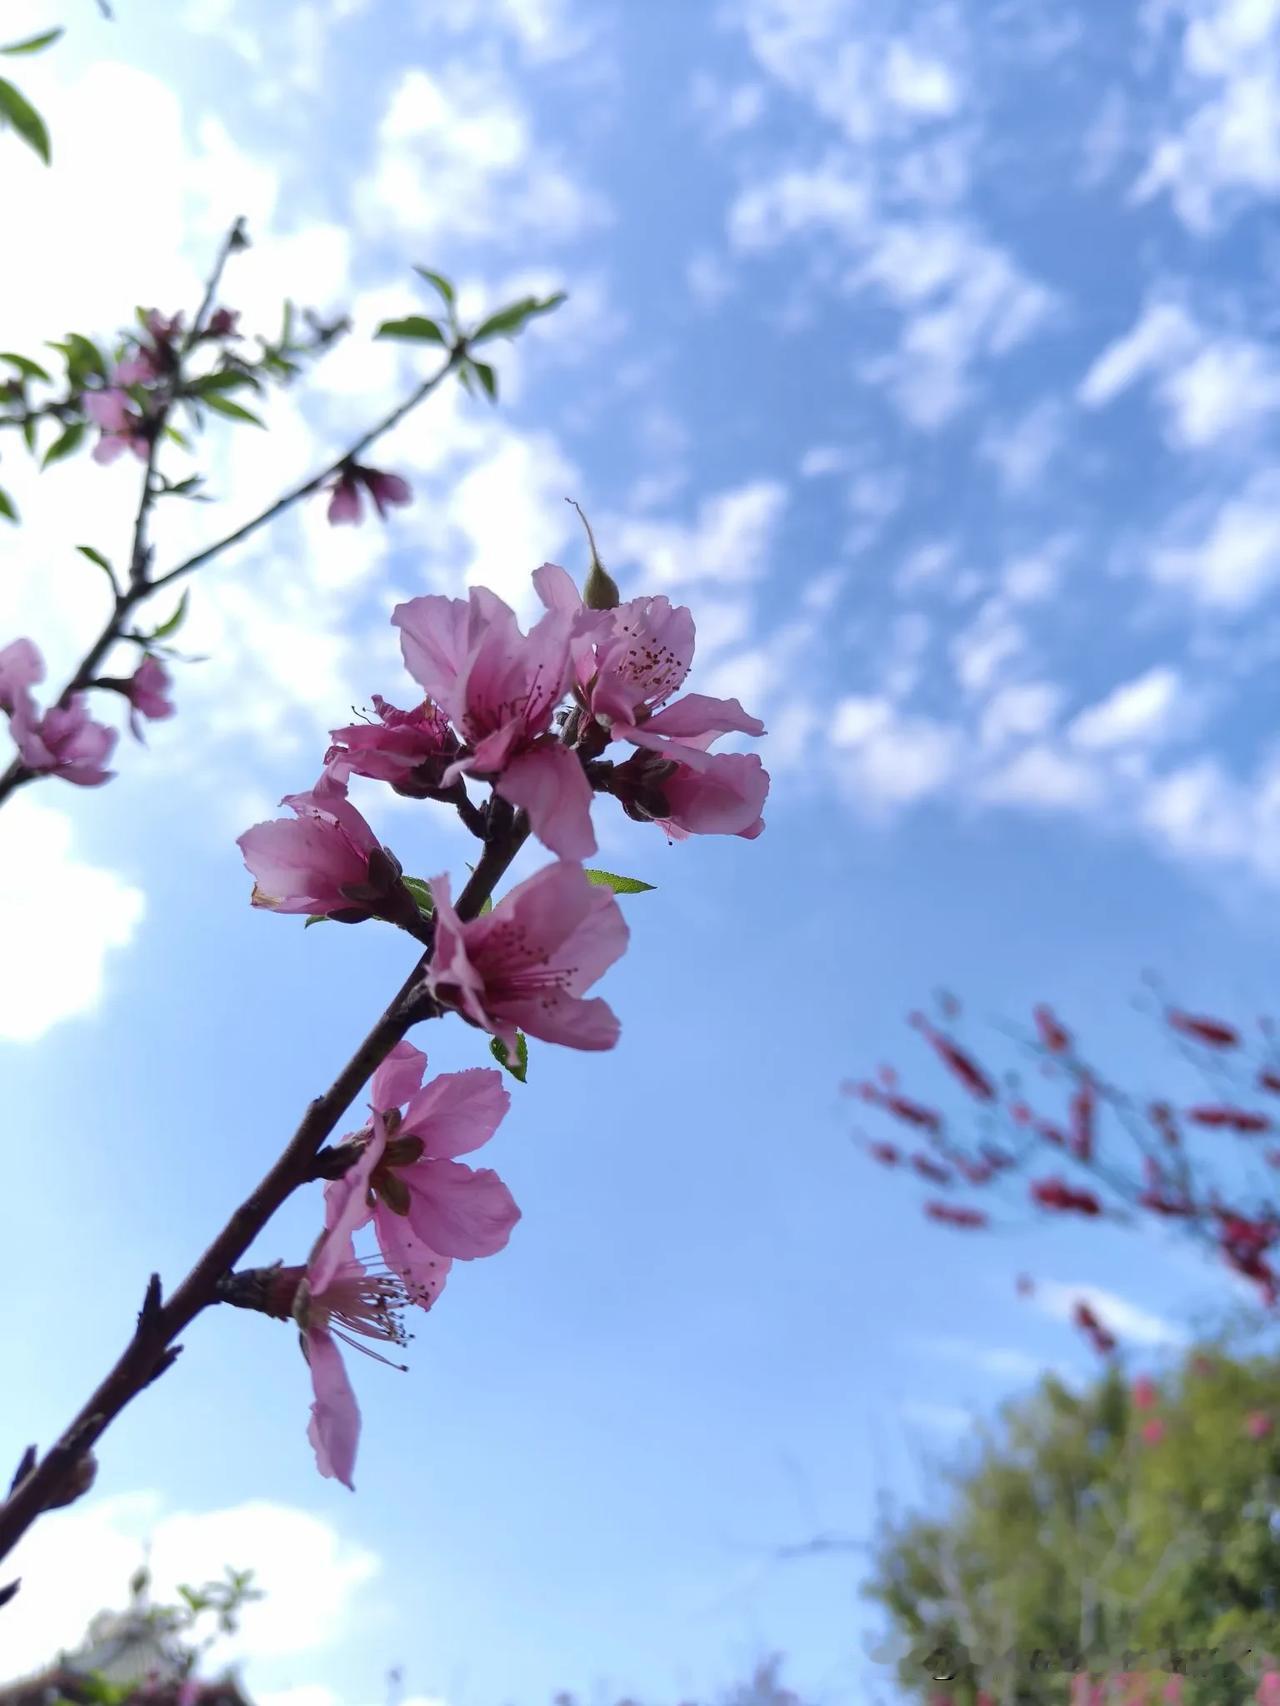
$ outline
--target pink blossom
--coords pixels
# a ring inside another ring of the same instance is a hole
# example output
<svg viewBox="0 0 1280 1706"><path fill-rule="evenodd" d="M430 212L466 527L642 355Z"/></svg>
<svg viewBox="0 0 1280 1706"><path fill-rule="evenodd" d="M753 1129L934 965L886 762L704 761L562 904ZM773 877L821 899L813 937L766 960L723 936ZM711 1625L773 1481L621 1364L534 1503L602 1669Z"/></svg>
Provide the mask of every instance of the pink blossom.
<svg viewBox="0 0 1280 1706"><path fill-rule="evenodd" d="M146 384L156 380L160 375L155 359L146 349L137 349L134 354L115 364L110 377L110 385L114 389Z"/></svg>
<svg viewBox="0 0 1280 1706"><path fill-rule="evenodd" d="M390 782L396 792L413 797L428 797L441 790L444 774L461 749L445 715L428 699L412 711L400 710L375 694L372 702L380 722L360 722L330 731L334 743L325 755L325 767L344 782L352 773Z"/></svg>
<svg viewBox="0 0 1280 1706"><path fill-rule="evenodd" d="M174 338L181 334L184 315L180 312L167 319L156 310L150 310L145 318L146 330L158 346L168 346Z"/></svg>
<svg viewBox="0 0 1280 1706"><path fill-rule="evenodd" d="M691 611L660 596L638 598L603 612L587 612L568 574L556 564L544 564L534 575L535 587L547 608L565 615L576 611L572 652L575 683L584 708L616 737L659 751L684 742L701 751L720 735L735 732L757 736L765 733L763 723L746 713L738 701L690 693L670 706L666 703L686 679L694 654L695 630ZM666 756L683 760L684 753L671 749Z"/></svg>
<svg viewBox="0 0 1280 1706"><path fill-rule="evenodd" d="M1141 1410L1148 1410L1154 1408L1158 1400L1158 1389L1154 1380L1149 1376L1143 1375L1134 1380L1131 1390L1131 1396L1135 1407Z"/></svg>
<svg viewBox="0 0 1280 1706"><path fill-rule="evenodd" d="M627 815L640 822L656 822L672 840L685 839L689 834L718 833L753 839L765 828L761 813L770 785L770 777L755 754L697 754L693 763L687 750L681 763L654 752L640 750L610 773L604 786L620 800Z"/></svg>
<svg viewBox="0 0 1280 1706"><path fill-rule="evenodd" d="M429 1308L441 1289L452 1258L468 1259L492 1254L504 1247L520 1214L506 1186L492 1169L473 1169L455 1159L487 1143L508 1110L510 1098L496 1069L474 1069L441 1075L423 1087L426 1055L406 1042L399 1043L375 1074L371 1089L372 1125L354 1139L362 1145L359 1158L342 1177L326 1185L326 1224L336 1236L349 1235L372 1219L383 1257L416 1301Z"/></svg>
<svg viewBox="0 0 1280 1706"><path fill-rule="evenodd" d="M114 775L103 767L114 749L118 736L117 731L95 721L89 716L84 694L76 694L66 706L53 706L38 720L31 718L20 707L12 720L12 730L23 764L35 773L58 775L77 786L99 786Z"/></svg>
<svg viewBox="0 0 1280 1706"><path fill-rule="evenodd" d="M35 707L29 690L45 678L45 665L39 650L29 638L19 638L0 650L0 709L12 717L17 713L29 720L34 716Z"/></svg>
<svg viewBox="0 0 1280 1706"><path fill-rule="evenodd" d="M1251 1439L1257 1441L1267 1437L1272 1431L1274 1424L1272 1416L1266 1412L1260 1411L1253 1411L1248 1414L1245 1421L1245 1434Z"/></svg>
<svg viewBox="0 0 1280 1706"><path fill-rule="evenodd" d="M142 739L139 719L162 720L174 715L175 706L167 696L171 687L171 679L167 670L160 660L149 655L143 659L123 690L130 704L130 725L135 738Z"/></svg>
<svg viewBox="0 0 1280 1706"><path fill-rule="evenodd" d="M221 338L237 336L240 311L235 311L224 308L218 308L211 315L205 329L205 337Z"/></svg>
<svg viewBox="0 0 1280 1706"><path fill-rule="evenodd" d="M1154 1446L1160 1444L1165 1437L1167 1431L1165 1422L1159 1418L1151 1418L1143 1423L1140 1431L1142 1439L1147 1445Z"/></svg>
<svg viewBox="0 0 1280 1706"><path fill-rule="evenodd" d="M1260 1678L1255 1696L1257 1706L1280 1706L1280 1671L1272 1669L1263 1672Z"/></svg>
<svg viewBox="0 0 1280 1706"><path fill-rule="evenodd" d="M433 700L443 707L472 750L453 765L445 777L446 784L465 773L493 777L498 793L527 812L534 834L563 859L583 859L597 850L590 819L592 790L577 756L549 732L554 712L567 686L573 617L553 609L525 636L511 608L485 588L473 588L467 601L427 595L397 606L391 619L400 629L405 666Z"/></svg>
<svg viewBox="0 0 1280 1706"><path fill-rule="evenodd" d="M398 861L380 844L367 822L347 799L342 783L326 772L310 792L283 798L296 817L256 824L237 839L246 865L255 880L251 904L279 912L328 916L342 922L357 922L375 915L411 925L417 924L417 905L403 886Z"/></svg>
<svg viewBox="0 0 1280 1706"><path fill-rule="evenodd" d="M614 1047L619 1033L618 1021L603 999L581 1000L581 995L623 952L630 934L611 891L591 884L580 867L561 860L542 869L510 891L489 914L463 924L453 908L447 876L431 882L436 924L435 947L427 975L432 994L473 1023L499 1037L510 1053L515 1049L517 1031L579 1049L598 1050Z"/></svg>
<svg viewBox="0 0 1280 1706"><path fill-rule="evenodd" d="M1162 1698L1167 1706L1180 1706L1185 1692L1186 1682L1185 1676L1179 1672L1169 1675L1162 1692Z"/></svg>
<svg viewBox="0 0 1280 1706"><path fill-rule="evenodd" d="M83 410L101 430L101 437L93 452L93 459L101 464L111 463L127 447L144 463L149 457L149 446L143 423L124 390L113 387L86 393L83 398Z"/></svg>
<svg viewBox="0 0 1280 1706"><path fill-rule="evenodd" d="M407 482L397 475L352 463L341 470L329 488L332 494L327 516L330 524L359 523L362 512L360 489L362 485L371 497L380 518L385 520L389 505L406 505L412 501L412 492Z"/></svg>
<svg viewBox="0 0 1280 1706"><path fill-rule="evenodd" d="M385 1362L389 1359L359 1343L358 1338L402 1346L407 1342L401 1313L409 1301L399 1280L356 1258L349 1236L327 1234L321 1237L294 1294L292 1313L300 1329L304 1354L310 1367L314 1396L308 1434L321 1475L338 1479L352 1491L355 1456L360 1432L360 1415L336 1338Z"/></svg>

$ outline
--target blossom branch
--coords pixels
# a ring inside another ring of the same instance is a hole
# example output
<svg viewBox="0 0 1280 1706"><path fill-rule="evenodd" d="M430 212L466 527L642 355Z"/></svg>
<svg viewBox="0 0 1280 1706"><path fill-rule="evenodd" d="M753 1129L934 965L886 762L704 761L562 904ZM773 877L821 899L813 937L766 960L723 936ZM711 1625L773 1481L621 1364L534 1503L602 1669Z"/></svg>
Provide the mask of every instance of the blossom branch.
<svg viewBox="0 0 1280 1706"><path fill-rule="evenodd" d="M134 1335L107 1375L46 1455L28 1468L0 1508L0 1558L6 1557L38 1516L55 1502L67 1478L126 1406L174 1363L182 1347L175 1342L205 1308L219 1301L218 1288L292 1192L315 1177L316 1155L374 1072L416 1022L441 1015L442 1009L423 992L422 981L430 952L420 960L328 1090L312 1102L276 1163L232 1215L174 1293L163 1302L157 1277L152 1277ZM508 811L493 814L487 845L457 904L457 914L464 922L477 917L530 832L525 814Z"/></svg>
<svg viewBox="0 0 1280 1706"><path fill-rule="evenodd" d="M139 604L171 583L191 573L249 537L292 506L320 489L350 462L401 421L439 387L463 358L464 348L456 345L443 365L425 380L401 403L319 473L289 491L241 527L160 576L151 579L143 566L138 579L139 566L145 555L145 525L154 496L152 479L158 431L150 446L144 494L135 528L131 564L131 585L125 590L117 591L111 615L58 698L58 704L65 705L92 682L108 652L117 641L127 638L126 619ZM20 786L40 775L15 758L0 776L0 806Z"/></svg>

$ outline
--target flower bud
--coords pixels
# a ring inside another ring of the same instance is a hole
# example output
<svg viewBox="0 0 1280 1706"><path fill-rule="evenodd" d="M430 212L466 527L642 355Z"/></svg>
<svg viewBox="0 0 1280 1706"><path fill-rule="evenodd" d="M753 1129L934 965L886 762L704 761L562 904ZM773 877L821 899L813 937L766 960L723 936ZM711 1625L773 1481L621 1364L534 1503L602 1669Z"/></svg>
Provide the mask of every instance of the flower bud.
<svg viewBox="0 0 1280 1706"><path fill-rule="evenodd" d="M569 500L577 512L587 533L591 551L591 561L583 592L583 602L589 609L600 611L617 608L621 601L619 589L600 561L591 527L577 502Z"/></svg>

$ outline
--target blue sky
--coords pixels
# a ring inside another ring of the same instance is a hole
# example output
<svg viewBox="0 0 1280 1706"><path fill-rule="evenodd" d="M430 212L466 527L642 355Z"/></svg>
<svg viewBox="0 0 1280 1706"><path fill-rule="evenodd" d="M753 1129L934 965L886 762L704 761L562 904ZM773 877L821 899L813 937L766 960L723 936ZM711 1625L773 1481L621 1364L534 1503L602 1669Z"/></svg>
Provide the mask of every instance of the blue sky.
<svg viewBox="0 0 1280 1706"><path fill-rule="evenodd" d="M625 595L663 591L695 610L701 691L733 693L766 719L773 790L763 839L676 847L598 809L603 862L658 884L628 904L633 947L601 987L624 1024L618 1050L596 1059L540 1047L491 1155L525 1212L506 1253L456 1272L414 1344L411 1373L355 1369L366 1424L355 1497L316 1476L306 1441L307 1375L288 1331L229 1311L198 1323L179 1367L111 1431L95 1497L32 1534L22 1620L0 1670L31 1665L122 1587L148 1534L160 1576L257 1564L273 1595L242 1643L249 1686L267 1706L372 1706L397 1663L409 1697L466 1706L546 1700L555 1689L669 1700L706 1695L776 1647L807 1699L889 1700L851 1555L777 1564L770 1551L824 1530L867 1535L880 1491L928 1505L930 1462L1039 1368L1089 1369L1065 1316L1082 1286L1101 1292L1140 1360L1173 1346L1192 1302L1231 1297L1176 1251L1050 1225L977 1241L922 1224L914 1191L857 1154L839 1079L919 1054L901 1019L939 983L961 990L978 1025L1051 997L1130 1083L1155 1082L1166 1056L1129 1001L1150 964L1192 1003L1249 1016L1270 1001L1280 857L1280 758L1273 713L1280 547L1274 202L1280 183L1280 5L1274 0L1156 0L1141 6L824 0L492 0L185 0L169 8L30 0L5 10L7 36L66 21L67 39L20 74L50 122L58 164L48 175L11 142L0 154L8 232L23 234L1 294L6 348L126 322L135 303L191 304L218 234L243 212L255 244L227 273L226 300L271 332L282 296L352 312L356 331L253 431L209 434L211 482L227 501L162 518L158 559L177 560L347 443L421 371L414 354L370 341L379 319L425 305L412 262L456 276L469 309L563 285L571 302L501 356L502 408L442 393L379 450L417 495L384 529L329 530L319 507L292 516L195 583L177 715L96 794L45 783L4 810L0 1040L10 1117L1 1460L60 1427L121 1341L151 1266L176 1279L403 976L404 948L389 929L319 930L252 912L234 836L315 775L328 730L376 691L405 702L390 605L483 580L531 614L527 574L546 558L586 566L568 494L582 502ZM7 539L0 632L35 635L60 677L99 622L102 587L71 545L120 553L134 486L127 466L60 465L37 481L11 452L3 468L26 525ZM362 799L409 871L460 870L467 844L443 817L369 792ZM262 1261L307 1250L317 1207L294 1203L260 1244ZM438 1070L476 1063L480 1041L444 1024L419 1038ZM1021 1268L1049 1281L1033 1305L1013 1293Z"/></svg>

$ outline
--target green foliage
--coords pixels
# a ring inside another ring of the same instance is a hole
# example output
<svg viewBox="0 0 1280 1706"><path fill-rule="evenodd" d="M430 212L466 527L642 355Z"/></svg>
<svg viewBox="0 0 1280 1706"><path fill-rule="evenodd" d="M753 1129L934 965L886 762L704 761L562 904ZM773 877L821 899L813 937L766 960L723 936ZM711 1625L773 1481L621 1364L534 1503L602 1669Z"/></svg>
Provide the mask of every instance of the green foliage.
<svg viewBox="0 0 1280 1706"><path fill-rule="evenodd" d="M445 334L434 320L421 316L415 315L386 321L379 326L376 336L401 340L429 342L442 345L446 343Z"/></svg>
<svg viewBox="0 0 1280 1706"><path fill-rule="evenodd" d="M652 892L655 886L634 878L621 876L598 869L586 868L584 874L593 885L608 887L614 894L633 894L643 892Z"/></svg>
<svg viewBox="0 0 1280 1706"><path fill-rule="evenodd" d="M528 1050L527 1040L522 1032L516 1031L516 1057L514 1062L510 1059L505 1044L497 1037L491 1038L490 1051L496 1061L520 1083L527 1082Z"/></svg>
<svg viewBox="0 0 1280 1706"><path fill-rule="evenodd" d="M515 337L530 319L555 310L567 299L567 293L562 291L544 299L529 296L515 301L482 322L470 336L469 343L474 344L496 337Z"/></svg>
<svg viewBox="0 0 1280 1706"><path fill-rule="evenodd" d="M265 423L250 411L219 392L215 390L200 395L201 404L229 418L265 428Z"/></svg>
<svg viewBox="0 0 1280 1706"><path fill-rule="evenodd" d="M42 461L42 469L73 454L82 442L87 430L86 423L78 421L70 424L50 446L45 452Z"/></svg>
<svg viewBox="0 0 1280 1706"><path fill-rule="evenodd" d="M0 126L7 124L35 151L47 166L51 161L51 147L47 129L41 117L16 87L0 77Z"/></svg>
<svg viewBox="0 0 1280 1706"><path fill-rule="evenodd" d="M46 382L51 382L49 373L39 364L27 357L13 352L0 352L0 360L14 366L23 377L40 379Z"/></svg>
<svg viewBox="0 0 1280 1706"><path fill-rule="evenodd" d="M12 522L18 522L18 515L15 507L7 492L0 487L0 516Z"/></svg>
<svg viewBox="0 0 1280 1706"><path fill-rule="evenodd" d="M65 33L63 27L56 27L38 35L0 47L0 54L14 56L36 53L52 45Z"/></svg>
<svg viewBox="0 0 1280 1706"><path fill-rule="evenodd" d="M1188 1360L1161 1382L1156 1408L1139 1410L1123 1377L1114 1368L1079 1396L1048 1376L1029 1399L1006 1406L998 1430L985 1433L975 1459L942 1475L935 1508L928 1515L884 1524L865 1594L887 1612L896 1636L912 1650L899 1664L899 1679L911 1698L948 1698L957 1706L973 1706L979 1690L1019 1706L1066 1706L1070 1671L1147 1670L1154 1700L1181 1656L1186 1675L1183 1706L1242 1706L1253 1698L1264 1653L1280 1653L1280 1524L1270 1520L1280 1506L1280 1432L1255 1440L1244 1429L1249 1413L1270 1414L1277 1397L1277 1367L1272 1359L1235 1360L1220 1354ZM955 1675L942 1692L924 1662L929 1654L948 1658ZM1030 1657L1038 1648L1056 1674L1034 1674ZM1158 1419L1164 1437L1144 1440L1142 1428Z"/></svg>

